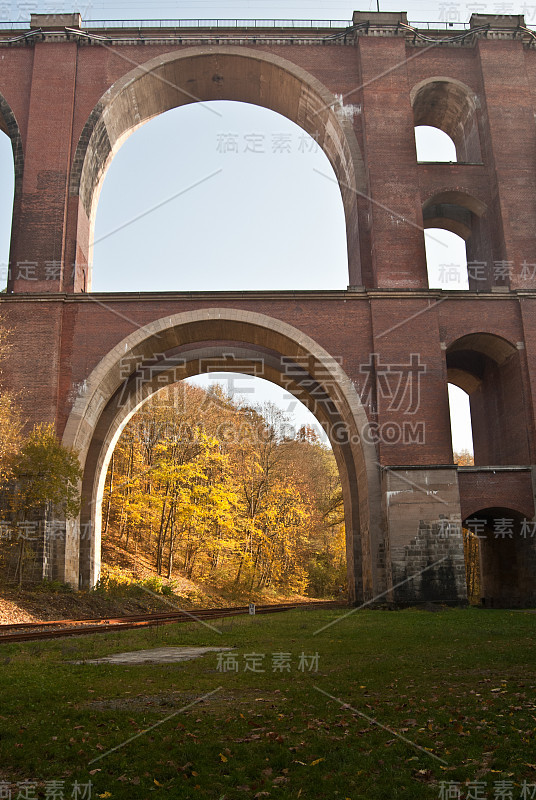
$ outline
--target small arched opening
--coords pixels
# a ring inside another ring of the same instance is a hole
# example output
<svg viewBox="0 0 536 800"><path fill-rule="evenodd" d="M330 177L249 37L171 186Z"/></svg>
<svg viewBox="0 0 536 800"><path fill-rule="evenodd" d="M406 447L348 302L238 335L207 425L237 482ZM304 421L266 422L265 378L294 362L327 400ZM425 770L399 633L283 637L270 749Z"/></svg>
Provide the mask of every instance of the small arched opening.
<svg viewBox="0 0 536 800"><path fill-rule="evenodd" d="M12 110L4 97L0 94L0 168L3 178L0 196L0 291L5 291L8 281L18 270L18 266L10 263L10 251L12 243L13 230L12 225L16 201L22 190L23 158L22 141L18 125ZM31 267L28 275L28 267L22 267L26 279L32 280Z"/></svg>
<svg viewBox="0 0 536 800"><path fill-rule="evenodd" d="M457 156L455 144L451 137L446 133L438 128L433 127L429 125L420 125L415 128L415 134L417 157L418 162L445 163L453 163L457 161Z"/></svg>
<svg viewBox="0 0 536 800"><path fill-rule="evenodd" d="M416 131L423 126L437 129L449 137L455 147L455 158L450 160L466 163L481 163L481 155L477 111L479 105L477 96L464 84L454 79L443 77L434 77L423 81L412 89L411 96ZM446 161L441 155L445 139L437 137L434 143L440 153L438 158L425 158L429 161Z"/></svg>
<svg viewBox="0 0 536 800"><path fill-rule="evenodd" d="M465 290L469 289L466 246L465 240L456 233L446 229L430 227L426 229L424 235L429 288L436 288L452 290Z"/></svg>
<svg viewBox="0 0 536 800"><path fill-rule="evenodd" d="M461 337L447 346L446 357L448 381L461 389L469 396L474 452L474 462L476 466L500 465L523 465L531 462L528 445L526 415L519 352L513 344L500 336L483 332L477 332Z"/></svg>
<svg viewBox="0 0 536 800"><path fill-rule="evenodd" d="M536 538L535 533L536 523L523 512L507 507L487 507L474 512L463 521L465 533L467 567L475 593L473 597L486 607L517 607L534 605L536 601Z"/></svg>
<svg viewBox="0 0 536 800"><path fill-rule="evenodd" d="M0 171L3 177L2 186L0 193L0 291L4 291L8 281L9 265L9 250L11 233L14 191L14 180L13 157L11 143L6 135L0 134Z"/></svg>
<svg viewBox="0 0 536 800"><path fill-rule="evenodd" d="M489 235L486 205L478 199L464 192L456 190L437 193L428 199L423 206L423 224L425 235L429 273L429 280L439 283L441 288L468 288L472 291L487 291L494 285L505 285L506 278L502 275L497 274L492 257L492 247Z"/></svg>
<svg viewBox="0 0 536 800"><path fill-rule="evenodd" d="M471 420L470 399L468 393L453 383L449 383L448 390L451 430L452 446L455 463L463 465L469 465L474 463L474 450Z"/></svg>

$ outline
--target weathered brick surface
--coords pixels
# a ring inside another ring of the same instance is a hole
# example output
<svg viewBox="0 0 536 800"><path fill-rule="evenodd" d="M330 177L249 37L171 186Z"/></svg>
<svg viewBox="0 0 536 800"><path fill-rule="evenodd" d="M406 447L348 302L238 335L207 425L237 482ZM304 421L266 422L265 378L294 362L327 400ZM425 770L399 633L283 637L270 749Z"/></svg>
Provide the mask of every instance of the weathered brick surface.
<svg viewBox="0 0 536 800"><path fill-rule="evenodd" d="M534 238L532 221L536 212L536 177L532 168L536 154L534 136L536 53L517 39L502 41L481 39L460 47L412 47L402 36L361 36L353 45L244 44L244 52L253 57L256 53L283 58L311 76L334 95L344 97L364 166L365 196L358 198L362 279L367 284L388 287L426 287L426 273L422 233L402 220L420 225L422 204L441 191L459 191L483 201L487 208L481 236L476 230L470 249L474 260L510 260L516 265L512 286L535 284L519 274L523 260L530 261ZM193 50L191 45L163 44L89 46L72 40L39 42L32 47L3 49L0 90L13 112L21 134L26 159L23 197L14 222L13 261L38 260L40 273L46 260L65 259L65 276L58 282L39 279L31 291L81 290L84 286L83 274L76 278L71 267L77 258L82 273L87 252L87 226L78 211L78 200L66 196L70 169L89 119L110 87L142 63L174 53L180 56ZM482 165L420 165L416 163L411 96L416 86L430 78L457 81L475 95ZM262 94L230 68L212 88L212 97L243 99L271 106L277 101L268 93ZM176 92L175 102L191 102L191 98ZM218 45L206 45L207 53L218 53ZM318 114L319 133L324 122ZM28 290L18 282L17 291Z"/></svg>
<svg viewBox="0 0 536 800"><path fill-rule="evenodd" d="M498 470L493 472L487 471L461 470L458 475L462 521L477 515L484 510L492 508L511 509L515 498L515 508L526 520L531 520L535 517L534 494L531 471L516 471Z"/></svg>

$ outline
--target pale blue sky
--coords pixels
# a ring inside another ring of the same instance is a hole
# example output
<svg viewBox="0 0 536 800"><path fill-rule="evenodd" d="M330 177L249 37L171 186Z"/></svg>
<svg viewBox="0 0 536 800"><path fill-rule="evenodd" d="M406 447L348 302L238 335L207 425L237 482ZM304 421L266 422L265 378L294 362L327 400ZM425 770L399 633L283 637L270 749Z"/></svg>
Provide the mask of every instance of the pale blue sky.
<svg viewBox="0 0 536 800"><path fill-rule="evenodd" d="M95 238L93 291L158 291L285 289L345 289L348 281L342 203L337 185L318 172L334 177L326 156L298 126L273 112L250 105L222 102L178 108L149 122L130 137L117 154L107 174L99 202ZM92 0L78 6L85 19L210 18L351 19L353 6L332 2L216 2L208 0L187 3L103 2ZM0 199L0 273L0 285L5 283L5 265L7 261L13 169L8 137L0 137L0 171L4 178ZM257 383L254 395L247 390L254 384L233 381L236 392L256 401L272 400L293 413L295 426L312 421L308 411L281 390L264 381ZM412 3L406 6L410 20L451 20L455 22L468 20L471 7L460 3ZM439 264L464 264L464 245L446 248L427 237L428 263L435 262L435 274L431 271L430 286L464 287L456 284L438 279ZM451 394L451 405L455 416L454 449L472 448L465 396L458 390ZM437 144L431 155L420 149L421 160L437 159ZM433 231L433 239L456 240L455 236ZM381 3L382 10L399 10L399 3ZM55 11L72 11L72 4L55 4ZM12 19L24 16L14 2ZM206 376L195 380L206 385L214 379ZM360 8L376 8L375 0ZM51 11L50 3L40 10Z"/></svg>
<svg viewBox="0 0 536 800"><path fill-rule="evenodd" d="M344 217L338 185L314 170L333 177L333 171L323 151L300 127L276 113L247 103L221 102L196 103L167 112L144 125L127 140L114 159L105 178L97 210L92 291L156 290L345 289L348 283Z"/></svg>
<svg viewBox="0 0 536 800"><path fill-rule="evenodd" d="M221 0L189 0L179 3L175 0L158 0L153 3L143 0L80 0L79 4L65 0L59 2L52 0L42 0L37 6L43 11L69 12L75 9L80 11L85 19L199 19L220 18L263 19L292 19L351 20L352 12L357 8L361 10L376 10L376 0L365 0L359 3L345 3L338 0L268 0L264 2L256 0L234 0L228 3ZM500 14L525 12L527 22L533 22L534 6L520 2L467 2L457 2L448 0L409 0L402 4L394 0L379 0L380 11L406 11L410 22L424 21L463 22L468 20L472 11ZM5 1L5 19L27 19L29 2Z"/></svg>

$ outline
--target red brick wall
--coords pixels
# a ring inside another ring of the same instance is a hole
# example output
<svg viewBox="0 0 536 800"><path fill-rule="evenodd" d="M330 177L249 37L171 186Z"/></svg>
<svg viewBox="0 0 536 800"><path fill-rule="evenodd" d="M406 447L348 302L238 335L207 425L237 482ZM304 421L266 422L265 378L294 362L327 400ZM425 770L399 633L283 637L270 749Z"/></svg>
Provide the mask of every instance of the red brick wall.
<svg viewBox="0 0 536 800"><path fill-rule="evenodd" d="M369 198L358 198L363 281L370 286L414 288L427 286L420 206L436 192L460 190L485 202L487 210L470 248L472 259L491 261L509 260L513 266L512 286L528 285L520 276L522 260L533 260L536 207L536 143L534 135L536 52L516 40L500 41L482 39L472 46L431 48L409 46L403 37L360 37L354 46L248 44L248 49L279 55L309 72L330 90L356 107L352 125L363 154ZM84 275L73 276L71 266L77 256L82 262L86 255L84 220L79 221L78 200L67 196L68 173L83 129L97 102L113 83L140 64L166 52L188 49L179 45L150 44L104 47L79 45L72 41L44 42L25 48L3 48L0 90L13 110L22 135L25 156L24 193L15 210L12 261L39 261L39 281L15 284L17 291L84 290ZM477 112L483 165L419 165L416 161L410 91L419 81L437 76L461 81L476 93L480 107ZM59 282L44 280L42 262L62 259L66 262L65 275Z"/></svg>
<svg viewBox="0 0 536 800"><path fill-rule="evenodd" d="M1 296L0 309L17 333L17 347L6 375L14 387L24 386L29 418L36 420L53 415L58 397L58 423L61 432L71 408L73 387L82 382L112 348L140 326L175 313L205 307L223 306L255 311L283 320L310 336L340 362L362 396L366 393L367 370L374 352L380 368L394 367L393 381L401 374L404 381L409 368L411 354L416 355L424 369L414 390L412 408L409 393L399 403L381 388L376 376L372 394L366 396L369 420L378 424L380 431L387 425L387 439L378 443L382 465L452 464L447 392L446 346L463 335L481 330L494 331L515 343L523 338L519 300L499 295L479 301L482 314L468 314L469 297L460 293L440 301L424 296L402 296L396 293L311 293L194 294L190 295L114 295L42 297ZM489 457L482 455L480 463L530 463L528 446L535 447L532 434L534 412L530 395L531 384L525 362L525 351L521 350L519 360L489 373L487 402L489 406L485 422L490 441L502 442L503 450L491 448ZM422 424L426 439L419 445L410 434L415 424ZM410 436L393 437L391 425L403 432L409 424Z"/></svg>
<svg viewBox="0 0 536 800"><path fill-rule="evenodd" d="M532 520L535 514L531 472L484 471L480 472L460 470L458 474L462 520L465 520L488 508L505 509L505 518L508 510L517 512L528 520Z"/></svg>

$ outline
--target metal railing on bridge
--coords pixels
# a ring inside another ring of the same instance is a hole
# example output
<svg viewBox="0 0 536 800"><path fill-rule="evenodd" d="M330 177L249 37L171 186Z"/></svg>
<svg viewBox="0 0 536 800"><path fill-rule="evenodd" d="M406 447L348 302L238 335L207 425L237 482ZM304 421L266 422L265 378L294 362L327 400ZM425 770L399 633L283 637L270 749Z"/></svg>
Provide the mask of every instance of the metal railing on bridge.
<svg viewBox="0 0 536 800"><path fill-rule="evenodd" d="M155 29L198 28L277 28L320 29L330 28L343 29L351 26L353 22L346 20L313 20L277 19L246 19L231 18L227 19L137 19L115 20L83 20L82 29L137 29L142 28ZM30 21L0 21L0 30L28 30Z"/></svg>
<svg viewBox="0 0 536 800"><path fill-rule="evenodd" d="M333 29L342 30L352 27L352 20L336 20L270 19L249 19L228 18L224 19L165 19L83 20L82 29L116 30L121 29L226 29L281 29L318 30ZM464 31L470 29L470 23L456 20L440 20L438 21L411 21L409 25L420 30L437 31ZM0 31L24 31L29 29L30 25L28 20L6 21L0 20ZM527 23L527 28L535 30L535 25Z"/></svg>
<svg viewBox="0 0 536 800"><path fill-rule="evenodd" d="M305 29L346 28L352 25L352 21L342 20L307 20L285 19L247 19L230 18L226 19L174 19L160 20L152 19L130 20L88 20L83 23L83 28L196 28L282 28L289 29L294 28Z"/></svg>

